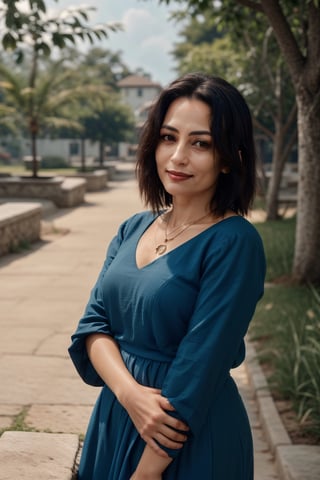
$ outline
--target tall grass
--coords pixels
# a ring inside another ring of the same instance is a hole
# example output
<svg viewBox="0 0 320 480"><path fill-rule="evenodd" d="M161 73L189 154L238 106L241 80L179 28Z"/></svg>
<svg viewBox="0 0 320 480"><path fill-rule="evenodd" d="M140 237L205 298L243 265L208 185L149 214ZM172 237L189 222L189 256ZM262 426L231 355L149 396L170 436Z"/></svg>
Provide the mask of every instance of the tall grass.
<svg viewBox="0 0 320 480"><path fill-rule="evenodd" d="M268 266L267 278L269 282L276 281L266 289L264 297L259 304L249 332L251 340L256 341L258 353L261 361L267 363L271 373L269 380L272 391L282 398L290 401L295 409L301 428L311 432L320 441L320 290L311 285L301 286L279 283L279 278L286 278L290 275L293 247L295 219L276 222L267 222L257 226L264 241Z"/></svg>
<svg viewBox="0 0 320 480"><path fill-rule="evenodd" d="M266 281L273 281L281 277L290 275L291 271L294 251L295 232L296 220L294 216L293 218L274 221L270 221L257 224L256 227L263 239L267 262L267 272Z"/></svg>

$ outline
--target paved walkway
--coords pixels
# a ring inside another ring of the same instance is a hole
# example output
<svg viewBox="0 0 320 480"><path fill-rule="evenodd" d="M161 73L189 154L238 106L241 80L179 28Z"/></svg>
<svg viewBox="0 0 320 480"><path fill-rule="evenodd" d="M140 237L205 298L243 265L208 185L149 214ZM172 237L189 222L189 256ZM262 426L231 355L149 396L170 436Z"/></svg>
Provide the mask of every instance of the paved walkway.
<svg viewBox="0 0 320 480"><path fill-rule="evenodd" d="M67 350L71 335L85 306L89 292L96 278L102 263L107 245L115 233L119 223L133 213L142 209L134 180L122 173L120 180L109 183L109 188L103 192L86 194L86 204L74 209L60 210L48 219L51 232L28 252L4 257L0 262L0 428L7 429L14 424L17 431L4 433L0 440L0 480L11 479L71 480L79 443L78 436L84 435L91 410L98 393L97 389L82 383L68 357ZM253 430L256 454L256 480L279 480L273 459L258 418L254 389L250 383L246 368L242 365L234 374L245 400L249 413Z"/></svg>

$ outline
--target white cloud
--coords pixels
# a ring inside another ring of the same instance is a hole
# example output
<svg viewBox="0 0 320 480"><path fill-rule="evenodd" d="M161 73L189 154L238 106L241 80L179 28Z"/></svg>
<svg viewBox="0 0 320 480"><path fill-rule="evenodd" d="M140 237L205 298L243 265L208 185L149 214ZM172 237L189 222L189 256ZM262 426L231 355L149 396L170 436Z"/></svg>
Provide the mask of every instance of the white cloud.
<svg viewBox="0 0 320 480"><path fill-rule="evenodd" d="M125 12L121 20L125 30L129 37L142 38L152 35L155 30L158 30L158 23L156 17L152 15L152 13L144 9L137 9L131 8Z"/></svg>
<svg viewBox="0 0 320 480"><path fill-rule="evenodd" d="M125 31L114 33L110 32L108 39L102 42L100 46L116 51L122 51L122 60L132 69L140 67L152 75L154 80L163 84L168 83L175 75L172 71L174 62L169 53L177 39L177 31L181 28L169 19L170 10L174 9L174 4L169 7L164 4L159 5L157 0L142 1L138 0L85 0L77 4L76 0L61 0L57 2L53 0L47 0L47 7L59 11L75 5L79 7L85 5L95 7L96 11L90 14L90 24L102 23L119 22L123 24Z"/></svg>

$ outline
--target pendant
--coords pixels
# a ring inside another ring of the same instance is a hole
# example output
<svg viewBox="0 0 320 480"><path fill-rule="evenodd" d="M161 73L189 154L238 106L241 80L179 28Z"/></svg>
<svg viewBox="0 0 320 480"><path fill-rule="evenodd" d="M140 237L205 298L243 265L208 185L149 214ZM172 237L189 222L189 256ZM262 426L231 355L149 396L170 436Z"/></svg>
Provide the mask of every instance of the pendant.
<svg viewBox="0 0 320 480"><path fill-rule="evenodd" d="M156 247L155 251L157 255L161 255L165 253L167 249L167 245L165 244L160 244Z"/></svg>

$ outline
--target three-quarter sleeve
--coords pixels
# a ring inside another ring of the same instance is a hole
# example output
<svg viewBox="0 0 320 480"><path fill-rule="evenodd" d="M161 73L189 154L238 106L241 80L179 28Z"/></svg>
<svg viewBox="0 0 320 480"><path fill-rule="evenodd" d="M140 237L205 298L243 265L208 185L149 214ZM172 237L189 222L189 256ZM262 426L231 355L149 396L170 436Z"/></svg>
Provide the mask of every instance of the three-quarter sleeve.
<svg viewBox="0 0 320 480"><path fill-rule="evenodd" d="M71 337L72 343L68 350L71 358L81 378L87 383L94 386L102 386L104 383L95 370L88 356L85 342L88 335L95 333L100 333L112 336L108 319L106 315L102 294L102 283L105 273L115 256L123 239L126 223L125 221L120 227L118 232L111 242L108 248L106 258L97 280L92 290L83 315L74 334Z"/></svg>
<svg viewBox="0 0 320 480"><path fill-rule="evenodd" d="M202 263L202 272L199 292L193 314L189 324L187 333L180 344L175 358L169 370L163 385L162 393L176 409L176 414L189 425L191 434L196 436L205 423L209 408L214 407L214 403L230 374L231 369L243 351L243 340L257 303L263 292L265 272L265 259L261 240L254 228L250 226L245 235L235 232L209 248ZM170 452L174 457L178 452Z"/></svg>

